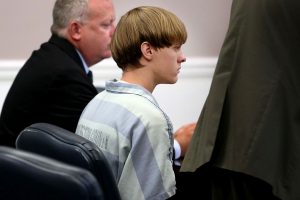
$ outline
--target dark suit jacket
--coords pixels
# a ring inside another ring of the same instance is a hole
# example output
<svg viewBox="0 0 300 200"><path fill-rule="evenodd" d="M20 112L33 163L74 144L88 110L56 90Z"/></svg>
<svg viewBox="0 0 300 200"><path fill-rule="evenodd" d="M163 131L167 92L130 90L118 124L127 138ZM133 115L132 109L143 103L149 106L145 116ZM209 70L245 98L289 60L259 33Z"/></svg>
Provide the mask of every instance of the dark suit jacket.
<svg viewBox="0 0 300 200"><path fill-rule="evenodd" d="M18 73L10 89L3 105L0 121L0 144L5 145L13 146L16 138L21 130L34 123L41 122L45 122L54 124L74 132L76 128L78 120L85 106L97 93L96 89L88 78L84 70L83 65L75 49L67 40L60 38L53 34L49 41L41 45L40 49L33 52L31 56Z"/></svg>
<svg viewBox="0 0 300 200"><path fill-rule="evenodd" d="M218 167L248 174L266 181L273 186L273 192L282 199L300 199L300 68L300 0L233 0L229 27L219 58L208 97L200 116L196 130L181 169L182 172L191 172L208 162Z"/></svg>

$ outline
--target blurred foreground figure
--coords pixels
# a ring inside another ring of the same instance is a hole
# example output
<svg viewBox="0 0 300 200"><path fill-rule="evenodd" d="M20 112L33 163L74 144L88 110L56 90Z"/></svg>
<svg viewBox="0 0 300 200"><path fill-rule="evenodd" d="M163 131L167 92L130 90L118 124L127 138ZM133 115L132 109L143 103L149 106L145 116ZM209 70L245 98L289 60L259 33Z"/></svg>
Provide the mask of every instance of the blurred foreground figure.
<svg viewBox="0 0 300 200"><path fill-rule="evenodd" d="M208 97L199 119L195 132L182 165L180 176L183 182L178 188L177 198L194 195L196 199L233 200L272 199L295 200L300 198L300 78L300 0L233 0L230 23L229 28L219 58Z"/></svg>

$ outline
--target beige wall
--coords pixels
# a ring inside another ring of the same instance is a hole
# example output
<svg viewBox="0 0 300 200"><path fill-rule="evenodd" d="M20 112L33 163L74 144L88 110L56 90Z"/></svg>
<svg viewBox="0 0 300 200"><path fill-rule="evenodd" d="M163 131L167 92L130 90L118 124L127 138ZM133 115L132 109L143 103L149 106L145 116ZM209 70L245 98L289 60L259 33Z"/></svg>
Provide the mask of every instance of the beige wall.
<svg viewBox="0 0 300 200"><path fill-rule="evenodd" d="M187 43L184 47L185 53L187 57L206 57L217 56L224 38L228 24L231 0L179 0L114 0L117 15L117 19L128 10L134 7L142 5L151 5L160 6L176 13L185 23L187 27L189 35ZM0 60L7 59L25 59L31 54L32 50L38 48L40 44L48 39L50 35L50 27L52 20L51 11L55 0L10 0L8 1L2 1L0 8L1 17L0 18L0 45Z"/></svg>

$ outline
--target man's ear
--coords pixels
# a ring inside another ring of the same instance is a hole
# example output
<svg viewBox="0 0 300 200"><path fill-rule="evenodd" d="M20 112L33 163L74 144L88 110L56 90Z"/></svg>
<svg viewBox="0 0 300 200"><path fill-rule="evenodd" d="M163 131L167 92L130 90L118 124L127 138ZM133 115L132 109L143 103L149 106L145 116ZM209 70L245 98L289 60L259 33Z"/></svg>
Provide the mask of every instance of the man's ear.
<svg viewBox="0 0 300 200"><path fill-rule="evenodd" d="M74 21L70 23L68 30L70 36L73 40L77 41L81 39L81 26L82 26L79 22L75 21Z"/></svg>
<svg viewBox="0 0 300 200"><path fill-rule="evenodd" d="M149 42L143 42L141 45L141 49L142 55L145 59L150 60L152 59L153 53L153 48Z"/></svg>

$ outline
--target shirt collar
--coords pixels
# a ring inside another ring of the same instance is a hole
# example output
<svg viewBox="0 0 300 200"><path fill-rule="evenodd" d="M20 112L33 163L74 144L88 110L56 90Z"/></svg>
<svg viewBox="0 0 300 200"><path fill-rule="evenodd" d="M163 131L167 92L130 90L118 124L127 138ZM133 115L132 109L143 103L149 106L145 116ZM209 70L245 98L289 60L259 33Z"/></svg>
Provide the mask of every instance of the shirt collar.
<svg viewBox="0 0 300 200"><path fill-rule="evenodd" d="M76 51L78 54L83 64L84 69L86 73L87 75L89 71L90 71L88 66L85 61L81 53L76 49Z"/></svg>
<svg viewBox="0 0 300 200"><path fill-rule="evenodd" d="M123 81L124 80L120 81L115 79L113 80L106 81L105 85L105 89L108 91L115 93L122 93L133 94L137 95L142 96L147 99L151 102L158 107L159 107L158 103L157 102L151 93L143 87L139 85L134 84Z"/></svg>

